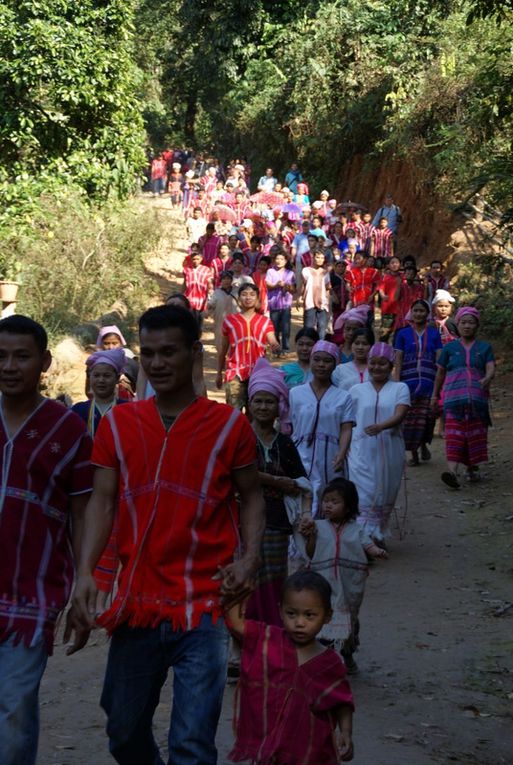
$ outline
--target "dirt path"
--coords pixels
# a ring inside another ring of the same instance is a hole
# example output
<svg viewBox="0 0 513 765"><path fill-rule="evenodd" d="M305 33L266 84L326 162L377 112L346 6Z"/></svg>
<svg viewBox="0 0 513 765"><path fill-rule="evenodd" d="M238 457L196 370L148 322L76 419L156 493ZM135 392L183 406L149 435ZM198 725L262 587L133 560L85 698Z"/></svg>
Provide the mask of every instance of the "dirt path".
<svg viewBox="0 0 513 765"><path fill-rule="evenodd" d="M467 765L513 765L513 621L512 560L513 538L513 485L508 471L513 469L513 430L509 421L513 400L511 377L498 377L493 392L494 427L490 438L492 459L482 483L452 493L438 480L443 464L443 441L435 438L432 462L407 472L408 505L405 519L405 492L401 493L396 527L406 526L402 541L396 528L389 561L372 567L362 613L362 646L357 658L361 671L352 681L357 707L355 718L355 765L422 765L460 763ZM42 684L40 765L107 765L113 761L108 754L103 712L98 706L108 645L103 634L97 634L83 651L69 659L58 644ZM148 265L166 293L180 271L182 242L177 241L177 251L162 250ZM227 688L218 738L220 765L224 765L232 742L231 723L233 688ZM156 716L156 736L164 748L172 693L167 681ZM205 333L207 380L209 391L214 397L212 334Z"/></svg>

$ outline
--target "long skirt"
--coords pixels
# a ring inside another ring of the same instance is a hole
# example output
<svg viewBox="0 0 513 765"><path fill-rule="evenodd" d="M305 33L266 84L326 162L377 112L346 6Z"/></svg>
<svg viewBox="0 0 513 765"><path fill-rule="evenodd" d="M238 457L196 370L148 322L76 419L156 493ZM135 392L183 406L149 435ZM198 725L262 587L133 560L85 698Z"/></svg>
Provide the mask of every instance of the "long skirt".
<svg viewBox="0 0 513 765"><path fill-rule="evenodd" d="M406 450L410 451L418 449L422 443L431 443L435 421L431 407L430 406L430 397L412 397L410 407L403 423L403 433L405 442Z"/></svg>
<svg viewBox="0 0 513 765"><path fill-rule="evenodd" d="M274 625L283 626L280 614L280 601L282 587L288 572L288 548L290 535L286 532L269 528L265 528L261 552L262 564L257 576L257 585L255 590L248 601L246 609L246 617L252 619Z"/></svg>
<svg viewBox="0 0 513 765"><path fill-rule="evenodd" d="M470 466L474 466L488 461L487 438L488 426L477 418L468 416L463 419L458 419L448 411L445 416L445 437L446 457L448 461Z"/></svg>

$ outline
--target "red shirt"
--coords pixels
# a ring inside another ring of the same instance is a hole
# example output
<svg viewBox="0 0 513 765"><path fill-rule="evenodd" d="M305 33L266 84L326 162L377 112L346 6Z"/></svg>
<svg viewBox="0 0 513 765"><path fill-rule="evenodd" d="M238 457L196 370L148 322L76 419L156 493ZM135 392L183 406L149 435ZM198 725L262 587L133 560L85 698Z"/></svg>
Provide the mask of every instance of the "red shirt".
<svg viewBox="0 0 513 765"><path fill-rule="evenodd" d="M222 326L222 335L228 338L229 347L226 359L226 366L225 381L228 382L237 377L242 381L248 380L257 360L265 355L268 335L274 332L273 324L268 318L256 312L249 320L242 314L230 314L224 320Z"/></svg>
<svg viewBox="0 0 513 765"><path fill-rule="evenodd" d="M379 284L380 278L378 270L374 268L364 267L355 267L347 269L344 277L349 287L351 295L351 301L354 307L363 304L368 304L372 295L374 294Z"/></svg>
<svg viewBox="0 0 513 765"><path fill-rule="evenodd" d="M194 629L204 613L212 613L215 619L223 612L220 603L220 584L212 578L217 571L232 561L238 544L238 514L231 471L256 462L256 439L248 420L237 409L203 398L197 398L180 414L167 433L153 398L113 408L102 420L95 439L92 460L95 465L116 470L119 477L117 516L117 550L121 566L117 594L111 606L97 621L110 632L124 622L134 627L154 626L169 620L175 629Z"/></svg>
<svg viewBox="0 0 513 765"><path fill-rule="evenodd" d="M382 300L381 307L382 313L389 314L398 314L400 310L401 287L402 283L402 275L399 273L386 273L382 278L379 288L386 296L386 298Z"/></svg>
<svg viewBox="0 0 513 765"><path fill-rule="evenodd" d="M209 237L205 235L201 237L198 242L203 258L203 260L206 265L210 265L211 261L218 256L220 246L223 242L223 238L215 234Z"/></svg>
<svg viewBox="0 0 513 765"><path fill-rule="evenodd" d="M85 424L78 415L55 401L46 398L10 439L0 416L0 458L2 470L0 495L0 643L14 635L28 647L40 634L44 636L48 652L52 653L55 622L68 600L74 577L74 566L69 537L69 501L71 496L89 492L92 488L92 469L89 461L92 443Z"/></svg>
<svg viewBox="0 0 513 765"><path fill-rule="evenodd" d="M212 270L208 267L204 265L200 265L196 267L185 267L183 272L185 281L185 295L188 299L192 309L201 311L204 310L207 298L209 283L211 283L213 278Z"/></svg>
<svg viewBox="0 0 513 765"><path fill-rule="evenodd" d="M393 234L390 228L381 229L379 228L373 228L371 235L371 242L374 242L374 246L373 257L391 257L392 251Z"/></svg>
<svg viewBox="0 0 513 765"><path fill-rule="evenodd" d="M214 285L217 289L220 285L221 280L220 275L223 271L230 269L231 261L230 257L224 262L220 257L216 257L210 262L209 266L212 272L214 280Z"/></svg>

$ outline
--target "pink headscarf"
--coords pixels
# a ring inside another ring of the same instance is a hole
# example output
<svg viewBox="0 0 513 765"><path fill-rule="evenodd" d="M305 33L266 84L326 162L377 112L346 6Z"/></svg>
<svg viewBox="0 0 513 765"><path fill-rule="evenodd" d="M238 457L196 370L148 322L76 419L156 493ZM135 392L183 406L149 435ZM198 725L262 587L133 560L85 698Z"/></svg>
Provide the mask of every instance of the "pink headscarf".
<svg viewBox="0 0 513 765"><path fill-rule="evenodd" d="M472 306L464 306L459 308L455 316L455 323L457 324L462 319L464 315L470 315L475 317L479 324L480 318L480 313L478 309Z"/></svg>
<svg viewBox="0 0 513 765"><path fill-rule="evenodd" d="M337 364L339 360L339 354L338 347L333 343L328 341L322 340L318 340L314 345L312 349L312 355L317 352L324 352L330 355L334 358Z"/></svg>
<svg viewBox="0 0 513 765"><path fill-rule="evenodd" d="M248 388L248 394L250 402L256 393L265 391L273 395L278 399L279 407L279 419L282 426L289 421L288 415L289 409L289 390L284 381L285 373L274 367L264 358L260 358L256 363L249 379Z"/></svg>
<svg viewBox="0 0 513 765"><path fill-rule="evenodd" d="M393 348L388 344L384 342L376 342L371 348L368 355L369 359L373 357L384 357L393 364L395 357L395 352Z"/></svg>
<svg viewBox="0 0 513 765"><path fill-rule="evenodd" d="M370 309L370 307L366 304L362 304L358 306L347 310L339 316L334 325L334 330L343 329L344 324L348 321L360 322L363 327L367 324L367 319Z"/></svg>
<svg viewBox="0 0 513 765"><path fill-rule="evenodd" d="M91 370L98 364L102 363L110 365L114 368L118 375L121 373L125 365L126 359L124 350L120 348L98 351L89 356L85 362L87 367Z"/></svg>
<svg viewBox="0 0 513 765"><path fill-rule="evenodd" d="M96 341L96 346L98 349L102 349L102 341L105 336L110 334L114 334L118 335L120 339L123 346L125 346L126 342L119 328L115 325L103 326L105 327L100 328Z"/></svg>

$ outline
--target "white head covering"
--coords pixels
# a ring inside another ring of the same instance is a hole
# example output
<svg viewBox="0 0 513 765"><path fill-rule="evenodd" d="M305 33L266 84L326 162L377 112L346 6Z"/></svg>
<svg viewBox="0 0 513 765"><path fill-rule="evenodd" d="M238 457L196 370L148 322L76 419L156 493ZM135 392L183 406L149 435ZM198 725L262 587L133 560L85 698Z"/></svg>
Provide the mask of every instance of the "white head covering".
<svg viewBox="0 0 513 765"><path fill-rule="evenodd" d="M436 305L438 302L443 300L451 303L455 303L455 299L447 290L441 289L437 289L435 293L434 297L432 301L432 305Z"/></svg>

